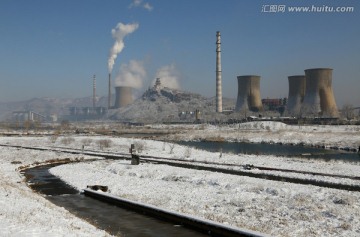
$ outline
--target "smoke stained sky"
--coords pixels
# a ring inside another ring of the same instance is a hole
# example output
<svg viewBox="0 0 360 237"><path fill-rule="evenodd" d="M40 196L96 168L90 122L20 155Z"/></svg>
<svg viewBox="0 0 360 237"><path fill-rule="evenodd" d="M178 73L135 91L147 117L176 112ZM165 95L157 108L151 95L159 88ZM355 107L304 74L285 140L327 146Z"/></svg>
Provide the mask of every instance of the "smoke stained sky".
<svg viewBox="0 0 360 237"><path fill-rule="evenodd" d="M210 97L215 96L215 51L216 31L220 31L222 39L222 65L223 93L225 97L236 98L237 90L236 76L241 75L253 74L261 76L261 97L266 98L286 97L288 93L288 85L287 76L304 74L304 69L323 67L333 68L333 86L335 97L339 107L346 103L360 106L360 9L360 1L352 0L269 1L237 0L216 1L202 0L79 0L75 1L69 0L1 0L0 5L0 102L25 100L37 97L77 97L92 96L92 76L96 73L97 83L97 94L106 96L109 51L115 43L111 31L120 22L124 24L139 24L136 28L124 38L125 46L116 58L113 70L113 79L125 67L131 68L142 81L139 87L145 89L149 87L161 69L168 69L169 76L175 76L180 88ZM273 4L291 6L354 6L354 13L332 13L326 12L306 13L280 12L276 13L262 12L264 6Z"/></svg>

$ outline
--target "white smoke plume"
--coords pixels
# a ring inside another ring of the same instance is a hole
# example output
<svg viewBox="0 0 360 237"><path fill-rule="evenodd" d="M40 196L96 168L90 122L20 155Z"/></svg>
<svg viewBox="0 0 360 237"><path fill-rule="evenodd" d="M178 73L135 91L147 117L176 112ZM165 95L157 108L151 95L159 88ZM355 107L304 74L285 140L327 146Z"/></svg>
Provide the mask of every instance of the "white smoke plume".
<svg viewBox="0 0 360 237"><path fill-rule="evenodd" d="M111 32L112 36L115 40L114 44L110 50L109 54L108 63L108 69L109 73L111 73L116 59L118 54L122 51L125 45L124 44L124 38L128 35L132 33L139 27L139 23L128 24L124 24L120 22L117 25Z"/></svg>
<svg viewBox="0 0 360 237"><path fill-rule="evenodd" d="M120 67L119 73L115 79L115 86L127 86L139 89L142 87L147 74L142 61L132 60L127 64L122 64Z"/></svg>
<svg viewBox="0 0 360 237"><path fill-rule="evenodd" d="M156 78L160 78L162 86L174 89L179 89L181 88L179 82L180 75L179 71L176 68L174 64L170 64L172 65L168 65L164 66L157 70L156 77ZM153 82L154 85L156 79Z"/></svg>
<svg viewBox="0 0 360 237"><path fill-rule="evenodd" d="M134 1L130 4L129 8L141 7L149 11L152 11L153 10L153 6L151 5L149 5L151 4L147 2L143 3L143 0L132 0Z"/></svg>

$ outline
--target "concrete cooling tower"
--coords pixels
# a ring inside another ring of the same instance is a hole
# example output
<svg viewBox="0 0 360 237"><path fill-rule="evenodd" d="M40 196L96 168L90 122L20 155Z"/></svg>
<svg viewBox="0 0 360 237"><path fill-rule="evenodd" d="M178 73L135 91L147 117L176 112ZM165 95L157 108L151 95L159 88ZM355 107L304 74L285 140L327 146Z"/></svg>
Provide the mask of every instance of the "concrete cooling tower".
<svg viewBox="0 0 360 237"><path fill-rule="evenodd" d="M304 98L305 94L306 82L306 77L302 75L299 75L295 76L290 76L288 77L289 87L289 91L287 105L287 112L289 115L296 116L300 115L301 108Z"/></svg>
<svg viewBox="0 0 360 237"><path fill-rule="evenodd" d="M318 68L314 69L309 69L305 70L306 82L305 98L301 109L301 113L306 116L307 115L316 115L333 117L337 117L339 116L335 100L333 93L332 84L332 69L326 68Z"/></svg>
<svg viewBox="0 0 360 237"><path fill-rule="evenodd" d="M120 86L116 87L115 86L116 97L115 102L115 106L113 107L118 108L124 107L127 105L132 103L133 102L132 91L132 87Z"/></svg>
<svg viewBox="0 0 360 237"><path fill-rule="evenodd" d="M250 110L255 112L259 111L263 109L260 93L260 76L248 75L246 76L239 76L237 77L238 83L238 93L236 106L235 111Z"/></svg>

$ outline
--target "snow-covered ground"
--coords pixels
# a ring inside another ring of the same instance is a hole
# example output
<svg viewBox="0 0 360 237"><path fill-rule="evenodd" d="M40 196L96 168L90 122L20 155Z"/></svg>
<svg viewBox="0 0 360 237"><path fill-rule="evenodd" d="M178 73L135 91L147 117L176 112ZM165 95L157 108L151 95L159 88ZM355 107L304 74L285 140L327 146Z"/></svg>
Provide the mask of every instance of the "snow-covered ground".
<svg viewBox="0 0 360 237"><path fill-rule="evenodd" d="M1 162L0 169L0 202L1 206L0 215L0 236L7 236L85 236L110 236L105 232L97 229L90 224L74 216L66 210L53 204L40 195L35 193L25 184L24 179L17 170L19 166L24 166L43 162L47 160L69 158L73 160L78 159L86 158L86 157L75 155L67 155L59 153L39 151L32 151L20 149L0 147L0 158ZM0 138L0 143L3 143L4 138Z"/></svg>
<svg viewBox="0 0 360 237"><path fill-rule="evenodd" d="M276 236L360 236L360 192L354 192L289 183L218 173L166 166L158 164L142 163L137 166L132 166L129 161L98 160L98 161L68 164L52 168L51 172L80 190L91 184L107 185L112 194L176 211L201 217L230 225L253 230ZM78 159L85 156L49 152L0 147L1 175L0 203L11 202L12 206L1 211L0 233L6 233L10 236L25 233L39 233L44 236L51 230L55 235L92 236L105 235L88 224L74 217L65 210L55 206L29 189L16 169L20 166L48 160L65 158ZM72 136L70 144L65 144L65 139L60 137L55 141L46 137L0 137L0 144L8 144L29 146L82 148L85 143L85 150L99 150L100 141L106 139L111 141L111 146L103 149L107 152L128 153L130 143L142 148L140 154L175 159L182 159L188 162L216 162L216 166L240 169L237 165L251 164L260 166L352 176L360 176L360 162L327 161L308 159L267 156L226 154L212 153L159 141L109 137L95 137ZM193 126L193 133L188 131L173 136L190 138L213 137L221 136L225 139L233 140L237 137L246 136L248 140L260 142L267 139L287 143L303 142L309 144L319 143L326 141L326 145L338 145L359 144L359 127L354 126L338 127L322 126L300 127L274 123L262 124L250 123L228 127L201 126ZM281 175L360 185L359 180L281 173ZM246 130L246 135L240 131Z"/></svg>

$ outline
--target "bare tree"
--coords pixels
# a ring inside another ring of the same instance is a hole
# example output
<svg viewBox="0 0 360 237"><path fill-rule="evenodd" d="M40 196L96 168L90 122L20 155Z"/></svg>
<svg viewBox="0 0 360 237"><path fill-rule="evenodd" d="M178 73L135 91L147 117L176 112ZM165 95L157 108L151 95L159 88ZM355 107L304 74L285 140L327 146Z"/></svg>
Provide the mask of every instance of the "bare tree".
<svg viewBox="0 0 360 237"><path fill-rule="evenodd" d="M344 104L342 108L342 113L343 117L349 120L354 118L355 116L353 108L353 105L349 104Z"/></svg>

